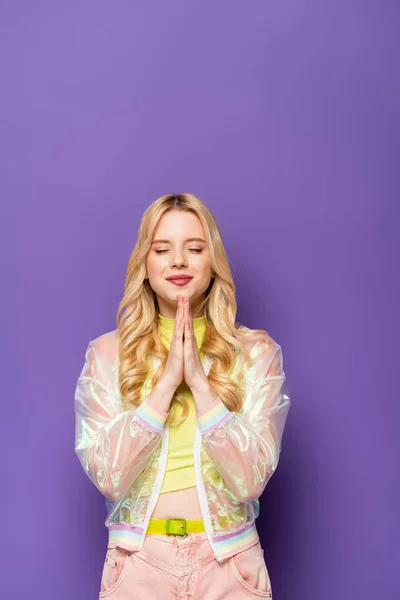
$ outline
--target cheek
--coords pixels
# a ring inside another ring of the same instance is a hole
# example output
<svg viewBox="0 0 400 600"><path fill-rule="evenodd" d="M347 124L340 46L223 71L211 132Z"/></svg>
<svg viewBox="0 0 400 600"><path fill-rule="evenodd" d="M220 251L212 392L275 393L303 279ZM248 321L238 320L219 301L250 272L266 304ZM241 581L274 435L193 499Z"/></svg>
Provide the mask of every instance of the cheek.
<svg viewBox="0 0 400 600"><path fill-rule="evenodd" d="M148 272L150 276L156 276L162 273L164 270L166 266L166 259L161 257L158 257L154 258L152 257L147 260L147 272Z"/></svg>
<svg viewBox="0 0 400 600"><path fill-rule="evenodd" d="M210 277L211 275L211 266L209 260L206 260L205 262L204 260L200 266L200 269L203 277L206 278Z"/></svg>
<svg viewBox="0 0 400 600"><path fill-rule="evenodd" d="M199 256L195 256L194 264L199 273L203 274L205 275L211 271L211 266L209 257L204 255L197 255Z"/></svg>
<svg viewBox="0 0 400 600"><path fill-rule="evenodd" d="M211 270L211 268L209 264L205 264L207 265L203 265L198 269L199 281L201 281L201 285L206 289L210 282L210 279L212 275Z"/></svg>

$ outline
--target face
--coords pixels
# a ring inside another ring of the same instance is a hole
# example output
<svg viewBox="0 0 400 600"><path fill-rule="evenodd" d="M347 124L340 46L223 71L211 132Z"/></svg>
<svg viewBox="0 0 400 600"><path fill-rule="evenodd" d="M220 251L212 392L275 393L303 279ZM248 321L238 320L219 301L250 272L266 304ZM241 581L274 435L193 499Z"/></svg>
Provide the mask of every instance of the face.
<svg viewBox="0 0 400 600"><path fill-rule="evenodd" d="M202 315L197 314L197 307L202 299L211 281L212 274L209 251L201 222L193 212L173 210L164 214L159 221L152 238L152 244L146 259L147 276L151 287L157 296L161 316L175 319L177 307L177 295L190 296L192 318ZM182 281L183 285L171 282L167 278L179 275L191 276L190 280Z"/></svg>

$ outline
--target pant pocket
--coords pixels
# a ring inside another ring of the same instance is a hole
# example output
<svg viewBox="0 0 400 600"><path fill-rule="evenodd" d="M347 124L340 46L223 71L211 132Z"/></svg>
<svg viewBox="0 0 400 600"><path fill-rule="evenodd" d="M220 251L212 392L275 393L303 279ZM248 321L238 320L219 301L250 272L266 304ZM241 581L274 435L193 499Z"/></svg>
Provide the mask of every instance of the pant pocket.
<svg viewBox="0 0 400 600"><path fill-rule="evenodd" d="M110 596L115 590L119 588L124 577L125 571L126 571L129 559L131 553L123 548L118 547L114 548L108 548L105 559L101 579L101 587L99 597L104 598Z"/></svg>
<svg viewBox="0 0 400 600"><path fill-rule="evenodd" d="M260 541L249 548L238 553L231 557L230 561L233 572L239 584L251 592L257 597L268 598L272 598L272 593L270 580L268 571L264 560L263 551L260 545Z"/></svg>

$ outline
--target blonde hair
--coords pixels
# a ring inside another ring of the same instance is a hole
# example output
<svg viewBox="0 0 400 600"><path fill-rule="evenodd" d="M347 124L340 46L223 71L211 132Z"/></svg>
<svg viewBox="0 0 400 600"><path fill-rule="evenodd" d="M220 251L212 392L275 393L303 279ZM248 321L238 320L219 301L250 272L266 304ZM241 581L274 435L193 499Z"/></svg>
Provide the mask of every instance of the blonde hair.
<svg viewBox="0 0 400 600"><path fill-rule="evenodd" d="M229 410L239 412L243 401L243 392L241 388L243 371L249 354L242 338L255 333L267 334L264 330L238 329L235 323L236 311L235 286L217 223L210 209L194 194L165 194L148 206L141 219L137 240L128 262L123 296L117 311L119 370L119 384L124 410L139 406L141 402L140 390L148 374L147 359L149 353L159 357L161 362L152 375L150 382L153 387L162 373L168 356L168 350L161 340L158 315L159 311L157 297L146 278L146 258L151 246L153 234L160 219L167 212L174 210L193 212L198 217L202 225L210 255L211 268L214 275L199 308L199 314L205 314L206 330L201 350L213 359L208 375L210 385ZM229 374L235 359L235 352L245 351L246 361L233 379ZM174 421L174 425L184 422L188 413L188 404L184 396L175 392L174 398L182 404L183 411L180 419ZM172 401L167 423L174 419L174 406Z"/></svg>

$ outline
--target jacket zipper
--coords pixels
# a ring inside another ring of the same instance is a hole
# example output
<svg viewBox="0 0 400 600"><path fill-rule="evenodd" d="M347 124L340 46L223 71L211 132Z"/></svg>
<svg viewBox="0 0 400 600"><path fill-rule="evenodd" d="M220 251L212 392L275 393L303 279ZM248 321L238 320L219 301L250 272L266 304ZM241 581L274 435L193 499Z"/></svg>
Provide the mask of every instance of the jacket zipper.
<svg viewBox="0 0 400 600"><path fill-rule="evenodd" d="M213 554L217 561L222 562L223 560L221 556L215 551L215 547L212 538L212 533L211 521L207 503L204 482L201 473L201 456L200 452L201 448L201 432L198 424L196 421L196 426L194 442L194 464L196 480L196 484L198 495L199 503L206 531L210 545L214 552Z"/></svg>
<svg viewBox="0 0 400 600"><path fill-rule="evenodd" d="M144 531L142 539L139 548L140 551L143 547L151 515L159 496L164 477L166 467L169 439L169 425L164 427L162 434L162 445L159 459L159 463L155 481L148 505L143 527Z"/></svg>

